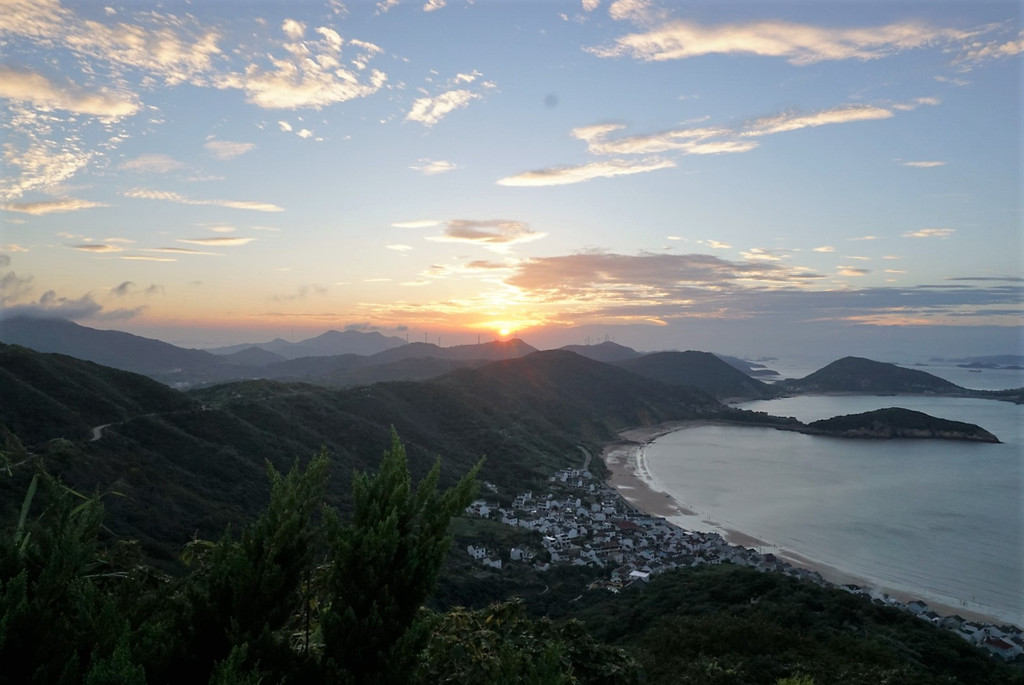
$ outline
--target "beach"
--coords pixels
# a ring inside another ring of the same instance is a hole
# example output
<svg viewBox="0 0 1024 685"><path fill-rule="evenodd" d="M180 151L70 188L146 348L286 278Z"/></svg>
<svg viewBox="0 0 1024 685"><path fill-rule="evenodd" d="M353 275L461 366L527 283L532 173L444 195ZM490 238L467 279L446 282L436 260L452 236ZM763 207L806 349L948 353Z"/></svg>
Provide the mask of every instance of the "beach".
<svg viewBox="0 0 1024 685"><path fill-rule="evenodd" d="M777 546L770 541L760 539L746 532L722 526L712 520L700 518L700 514L688 508L669 493L657 489L644 463L644 448L650 442L669 433L719 422L698 421L673 422L652 426L627 429L619 433L619 440L606 445L602 453L602 458L608 469L607 482L632 506L653 516L661 516L686 529L720 533L729 544L772 554L795 566L816 572L828 582L837 585L857 585L876 598L893 600L904 605L919 598L909 593L875 585L859 577ZM998 625L1006 622L968 609L926 600L930 609L940 615L958 615L977 622Z"/></svg>

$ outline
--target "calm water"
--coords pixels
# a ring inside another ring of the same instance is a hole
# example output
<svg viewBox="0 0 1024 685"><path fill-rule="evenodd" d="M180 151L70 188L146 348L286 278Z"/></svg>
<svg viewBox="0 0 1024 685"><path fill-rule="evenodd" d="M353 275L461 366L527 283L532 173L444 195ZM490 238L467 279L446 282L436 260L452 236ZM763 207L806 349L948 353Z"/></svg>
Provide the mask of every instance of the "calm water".
<svg viewBox="0 0 1024 685"><path fill-rule="evenodd" d="M936 416L975 423L997 435L1005 444L992 445L942 441L861 441L807 436L770 429L714 426L690 428L661 437L647 448L641 472L655 488L669 493L698 515L677 517L676 523L690 529L731 528L865 580L872 587L911 593L925 600L971 610L1024 626L1024 406L988 400L864 396L822 397L816 396L747 403L740 406L808 421L896 405Z"/></svg>

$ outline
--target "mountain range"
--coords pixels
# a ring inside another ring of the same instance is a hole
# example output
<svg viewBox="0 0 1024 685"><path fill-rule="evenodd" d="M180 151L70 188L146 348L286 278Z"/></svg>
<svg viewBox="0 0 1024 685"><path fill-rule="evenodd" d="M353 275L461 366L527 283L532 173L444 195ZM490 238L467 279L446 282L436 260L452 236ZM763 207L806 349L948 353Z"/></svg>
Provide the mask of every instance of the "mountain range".
<svg viewBox="0 0 1024 685"><path fill-rule="evenodd" d="M457 368L480 366L488 362L525 356L538 350L519 339L446 347L424 342L409 343L397 337L386 337L376 332L332 331L294 344L278 339L266 343L237 345L210 350L184 349L164 342L120 332L92 329L66 320L20 317L0 320L0 342L19 345L43 352L59 353L142 374L181 389L231 381L257 378L306 382L345 388L383 381L408 380L419 381L438 377ZM562 349L599 362L628 365L648 355L607 340L599 344L566 346ZM728 365L756 375L763 370L730 356L717 372L729 375ZM767 396L760 383L751 384L746 393L738 391L725 396L747 399ZM653 361L638 368L653 368Z"/></svg>
<svg viewBox="0 0 1024 685"><path fill-rule="evenodd" d="M746 375L714 355L702 352L666 352L635 356L611 342L583 348L613 362L598 361L569 349L538 351L518 340L445 348L423 343L404 344L367 357L352 355L287 360L273 364L299 378L366 372L378 379L383 369L393 372L396 379L343 387L305 382L262 379L234 381L179 391L150 378L64 355L34 351L22 346L0 344L0 435L4 458L0 465L27 463L30 454L38 455L54 473L80 491L115 491L124 497L107 497L112 523L131 533L154 557L166 557L192 535L212 534L253 514L266 496L265 463L283 470L325 448L333 457L331 496L344 508L353 469L371 469L395 428L405 441L414 473L423 474L437 455L443 455L442 479L448 483L486 456L482 477L508 492L544 480L554 471L579 465L625 428L688 419L712 419L806 430L799 422L728 407L720 400L738 397L770 397L780 391L932 392L959 395L970 392L925 373L854 357L840 360L799 381L770 386ZM23 478L0 479L0 490L8 490L0 508L15 506ZM174 356L179 348L143 339L129 341L136 347ZM95 343L97 332L53 323L53 330L72 331ZM601 473L604 464L593 458L591 468ZM1014 396L989 396L1020 401L1021 390ZM432 377L408 381L416 373Z"/></svg>

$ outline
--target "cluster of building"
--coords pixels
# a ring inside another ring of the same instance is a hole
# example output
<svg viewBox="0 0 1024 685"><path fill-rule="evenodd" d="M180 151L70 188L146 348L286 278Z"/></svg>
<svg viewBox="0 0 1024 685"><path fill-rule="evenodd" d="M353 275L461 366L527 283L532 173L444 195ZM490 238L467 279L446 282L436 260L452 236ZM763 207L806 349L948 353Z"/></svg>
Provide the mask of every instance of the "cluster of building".
<svg viewBox="0 0 1024 685"><path fill-rule="evenodd" d="M771 554L729 544L717 533L684 530L661 517L651 516L633 507L614 490L584 469L565 469L550 477L548 492L540 494L529 491L517 493L506 507L482 497L466 507L466 514L490 519L539 533L539 548L511 548L504 561L502 552L470 544L466 550L471 558L485 566L501 570L503 563L523 563L543 572L556 564L594 567L607 572L589 586L617 593L632 585L646 583L651 576L675 568L727 562L790 575L823 585L829 584L817 572L797 567ZM846 585L841 588L901 607L934 624L955 631L964 638L1007 660L1024 655L1024 637L1016 626L997 626L974 623L957 616L939 616L920 600L904 605L887 596L878 597L855 585ZM486 489L497 495L498 489L493 484L485 483Z"/></svg>

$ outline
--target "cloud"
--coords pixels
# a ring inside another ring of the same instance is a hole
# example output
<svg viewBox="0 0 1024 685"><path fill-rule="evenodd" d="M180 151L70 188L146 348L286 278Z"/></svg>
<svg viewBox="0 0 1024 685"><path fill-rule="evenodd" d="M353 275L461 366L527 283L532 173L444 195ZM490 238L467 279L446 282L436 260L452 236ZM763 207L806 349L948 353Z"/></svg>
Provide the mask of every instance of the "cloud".
<svg viewBox="0 0 1024 685"><path fill-rule="evenodd" d="M394 227L399 228L410 228L414 229L421 228L428 228L436 226L442 223L440 220L418 220L416 221L401 222L390 224Z"/></svg>
<svg viewBox="0 0 1024 685"><path fill-rule="evenodd" d="M420 172L425 175L435 175L449 172L458 168L458 166L449 161L437 160L421 159L418 164L410 167L412 169Z"/></svg>
<svg viewBox="0 0 1024 685"><path fill-rule="evenodd" d="M968 46L957 62L977 63L1008 58L1015 56L1024 52L1024 30L1018 34L1016 39L1008 41L975 42Z"/></svg>
<svg viewBox="0 0 1024 685"><path fill-rule="evenodd" d="M76 250L97 253L111 253L124 251L122 250L124 249L115 245L95 243L87 243L85 244L70 245L69 247Z"/></svg>
<svg viewBox="0 0 1024 685"><path fill-rule="evenodd" d="M167 173L185 168L185 164L175 159L169 155L160 153L147 154L124 161L116 167L120 170L144 173Z"/></svg>
<svg viewBox="0 0 1024 685"><path fill-rule="evenodd" d="M871 270L849 266L840 266L837 274L841 276L856 277L864 276L872 272Z"/></svg>
<svg viewBox="0 0 1024 685"><path fill-rule="evenodd" d="M835 252L835 247L831 246L821 246L813 248L812 252L823 253L831 253Z"/></svg>
<svg viewBox="0 0 1024 685"><path fill-rule="evenodd" d="M946 161L901 161L900 164L904 166L919 168L932 168L946 165Z"/></svg>
<svg viewBox="0 0 1024 685"><path fill-rule="evenodd" d="M481 98L481 95L465 89L450 90L433 97L425 97L417 99L406 116L404 120L418 122L428 127L432 127L449 114L457 109L466 107L472 100Z"/></svg>
<svg viewBox="0 0 1024 685"><path fill-rule="evenodd" d="M137 113L139 105L130 95L105 91L89 92L72 83L57 85L41 74L0 66L0 97L29 103L34 107L44 110L59 109L74 113L95 116L105 119L115 120Z"/></svg>
<svg viewBox="0 0 1024 685"><path fill-rule="evenodd" d="M142 294L148 296L163 293L164 289L163 286L152 284L146 288L141 290L133 281L125 281L110 290L111 294L117 297L123 297Z"/></svg>
<svg viewBox="0 0 1024 685"><path fill-rule="evenodd" d="M926 228L920 230L902 233L903 237L918 238L944 238L948 237L954 233L956 229L946 228Z"/></svg>
<svg viewBox="0 0 1024 685"><path fill-rule="evenodd" d="M422 11L426 12L430 12L438 10L444 8L446 5L446 0L426 0L422 7Z"/></svg>
<svg viewBox="0 0 1024 685"><path fill-rule="evenodd" d="M576 166L562 166L530 171L500 179L496 182L501 186L528 187L560 185L579 183L598 178L607 178L624 175L629 175L676 167L675 162L656 157L637 160L628 160L618 159L593 162Z"/></svg>
<svg viewBox="0 0 1024 685"><path fill-rule="evenodd" d="M88 293L76 299L58 296L53 290L45 292L36 302L16 304L5 308L0 317L5 318L25 317L54 318L77 320L86 319L103 321L124 320L133 318L146 310L142 306L129 309L121 309L107 310Z"/></svg>
<svg viewBox="0 0 1024 685"><path fill-rule="evenodd" d="M246 142L241 142L218 140L210 140L205 143L203 147L214 157L219 160L229 160L245 154L255 148L255 144Z"/></svg>
<svg viewBox="0 0 1024 685"><path fill-rule="evenodd" d="M610 288L616 290L626 287L647 293L654 289L674 290L684 286L720 286L740 280L754 280L774 282L798 281L802 282L822 276L780 265L760 262L733 262L710 255L695 254L681 255L643 253L636 255L626 255L602 252L590 252L557 257L551 257L526 260L517 266L515 274L507 279L507 283L524 289L578 294Z"/></svg>
<svg viewBox="0 0 1024 685"><path fill-rule="evenodd" d="M875 27L835 28L772 20L704 26L691 21L668 21L644 33L634 33L617 38L611 46L587 48L591 54L607 58L625 56L644 61L666 61L718 54L736 54L783 58L793 65L806 65L828 60L867 60L878 59L909 50L946 45L970 38L971 32L933 27L921 22L905 21ZM612 18L635 19L636 13L623 13Z"/></svg>
<svg viewBox="0 0 1024 685"><path fill-rule="evenodd" d="M285 302L305 300L313 296L324 296L328 294L328 288L317 284L302 284L293 292L273 295L270 299L274 301Z"/></svg>
<svg viewBox="0 0 1024 685"><path fill-rule="evenodd" d="M78 140L66 138L59 141L46 136L49 125L39 123L40 135L31 136L23 148L18 149L14 142L8 142L2 158L7 168L5 173L0 176L0 201L15 199L32 190L46 190L58 186L87 166L97 153L82 149ZM24 125L26 117L31 119L34 115L27 114L21 120Z"/></svg>
<svg viewBox="0 0 1024 685"><path fill-rule="evenodd" d="M622 124L600 124L577 128L572 131L573 136L587 143L589 152L602 155L617 154L650 154L662 152L675 151L687 154L716 154L745 152L757 148L757 142L736 139L733 131L723 128L682 128L655 134L627 136L609 140L608 135L623 128ZM728 138L723 140L714 140L723 137Z"/></svg>
<svg viewBox="0 0 1024 685"><path fill-rule="evenodd" d="M414 249L412 246L405 244L391 244L384 246L388 249L400 252L406 252L410 251Z"/></svg>
<svg viewBox="0 0 1024 685"><path fill-rule="evenodd" d="M2 206L0 209L24 213L32 215L43 215L53 213L69 212L99 207L106 207L110 205L98 202L67 197L54 200L23 203L14 203Z"/></svg>
<svg viewBox="0 0 1024 685"><path fill-rule="evenodd" d="M839 106L808 113L790 112L759 118L740 128L707 126L678 128L653 134L610 137L626 127L619 123L601 123L572 129L571 135L587 144L588 152L595 155L649 155L672 152L685 155L731 154L751 151L758 147L757 137L832 124L885 119L895 116L891 110L875 105L856 104ZM672 160L655 156L636 161L614 159L573 166L557 166L502 178L496 183L508 186L539 186L578 183L596 178L646 172L676 166Z"/></svg>
<svg viewBox="0 0 1024 685"><path fill-rule="evenodd" d="M792 131L806 128L832 124L869 120L885 119L894 116L891 111L880 107L869 105L848 105L806 114L789 113L758 119L751 123L740 135L747 136L759 136Z"/></svg>
<svg viewBox="0 0 1024 685"><path fill-rule="evenodd" d="M446 228L441 235L429 237L428 240L440 242L457 242L482 245L491 249L502 250L512 245L536 240L545 237L546 234L530 230L526 224L517 221L501 220L488 220L484 221L468 220L452 220L447 222Z"/></svg>
<svg viewBox="0 0 1024 685"><path fill-rule="evenodd" d="M326 106L372 95L385 86L388 76L380 70L367 68L369 60L382 50L371 43L349 40L348 45L352 50L348 63L344 61L344 42L334 30L323 27L317 28L318 39L304 40L304 26L293 20L286 20L281 28L287 40L283 45L284 55L265 54L253 59L243 71L219 76L213 81L216 87L222 89L238 89L244 91L248 102L265 109L319 109Z"/></svg>
<svg viewBox="0 0 1024 685"><path fill-rule="evenodd" d="M157 248L149 248L141 251L148 252L168 253L177 254L207 256L219 256L218 253L207 252L188 248L174 247L161 247ZM144 257L135 257L141 259ZM153 258L152 259L157 260L157 258Z"/></svg>
<svg viewBox="0 0 1024 685"><path fill-rule="evenodd" d="M220 236L216 237L210 237L186 239L178 239L178 242L189 244L224 247L241 246L247 244L257 239L249 237L229 237Z"/></svg>
<svg viewBox="0 0 1024 685"><path fill-rule="evenodd" d="M173 191L163 191L138 188L126 190L122 194L126 198L168 201L187 205L208 206L216 206L265 212L278 212L285 211L282 207L269 203L251 201L211 200L195 200Z"/></svg>

